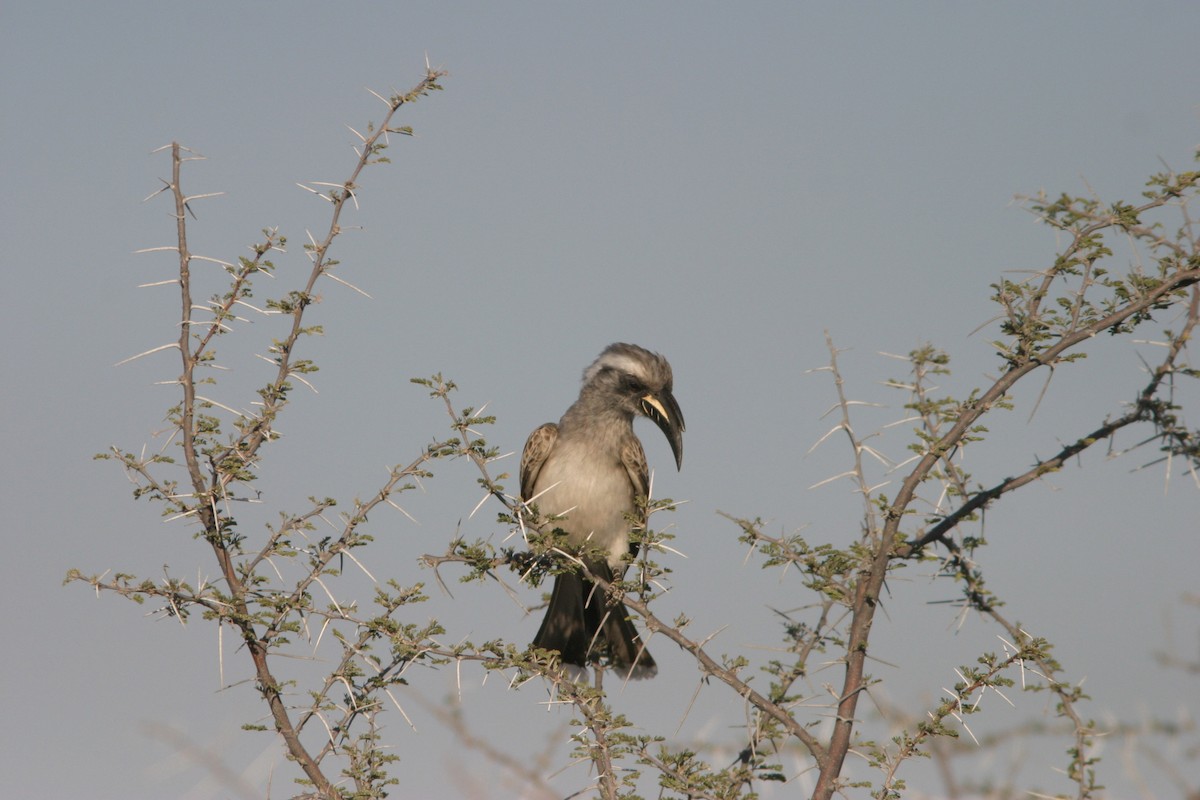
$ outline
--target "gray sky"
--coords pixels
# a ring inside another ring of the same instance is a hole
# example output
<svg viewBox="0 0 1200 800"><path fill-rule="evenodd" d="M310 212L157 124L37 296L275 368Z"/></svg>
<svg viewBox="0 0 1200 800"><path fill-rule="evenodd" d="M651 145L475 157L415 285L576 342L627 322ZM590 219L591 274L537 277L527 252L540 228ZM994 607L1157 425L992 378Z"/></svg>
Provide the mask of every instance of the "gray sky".
<svg viewBox="0 0 1200 800"><path fill-rule="evenodd" d="M299 391L263 468L264 507L242 523L246 533L315 494L350 502L383 484L386 465L410 460L447 422L409 378L441 371L463 387L456 400L500 416L488 439L508 452L574 400L580 372L609 341L634 341L669 356L689 428L681 474L653 426L639 427L657 471L656 493L688 502L673 518L681 551L663 616L687 612L700 634L723 630L713 647L761 653L779 639L770 609L808 602L797 580L759 571L718 511L768 519L768 529L841 545L858 535L857 501L847 482L806 490L851 463L840 440L804 455L830 427L824 335L834 337L850 395L889 406L863 415L864 430L902 416L902 399L879 384L903 366L882 356L932 341L954 356L949 392L978 385L1001 366L977 327L993 316L988 286L1010 270L1041 269L1054 258L1056 237L1011 202L1016 193L1094 191L1107 200L1138 198L1145 178L1163 165L1188 169L1200 126L1200 5L1192 3L819 4L290 4L10 3L0 26L6 296L3 493L10 524L3 634L8 733L0 757L10 796L201 799L233 796L163 731L176 730L258 786L277 768L271 797L291 791L276 741L237 730L262 715L248 683L223 691L212 627L143 618L149 610L60 583L67 568L203 577L214 569L184 527L160 523L156 507L133 503L120 470L90 458L111 444L156 447L177 366L166 354L115 369L115 362L172 339L176 300L169 290L134 287L171 277L171 259L132 251L173 242L165 198L142 203L169 173L168 156L150 151L177 138L209 159L186 170L188 192L227 192L196 205L192 250L229 261L272 225L292 241L262 299L307 275L303 232L327 224L326 207L295 183L344 180L353 160L351 132L382 115L370 93L414 85L427 58L450 72L445 88L401 117L418 135L392 142L392 166L371 170L337 251L340 273L374 298L329 284L313 318L328 334L311 345L319 395ZM1195 588L1197 489L1188 479L1138 467L1150 451L1110 462L1098 453L989 512L984 567L1011 615L1058 644L1058 659L1097 698L1084 711L1099 720L1175 715L1197 688L1158 671L1152 653L1173 645L1194 656L1197 618L1178 601ZM989 421L993 434L968 465L988 485L1047 456L1131 399L1154 348L1105 339L1056 378L1033 421L1028 418L1040 383L1017 392L1018 411ZM1000 644L978 618L956 630L952 587L915 568L895 581L877 632L881 696L917 714L956 680L951 669ZM442 465L424 493L404 500L419 526L394 513L373 518L374 566L404 583L433 580L415 558L441 550L459 525L470 536L502 536L491 509L466 519L479 494L466 463ZM398 797L469 794L491 769L462 751L418 697L437 704L455 692L453 671L416 673L406 707L417 732L393 715L389 731L407 777ZM714 686L685 714L699 677L689 659L656 641L661 677L614 696L618 710L652 716L658 733L736 742L737 703ZM467 669L462 691L470 724L520 756L566 731L567 714L545 714L540 688L511 692ZM538 624L494 586L466 585L411 612L444 619L449 638L528 640ZM256 359L274 330L259 321L224 346L223 399L236 407L265 375ZM994 705L979 725L996 731L1042 712L1042 697ZM1046 762L1032 757L1026 783L1063 791ZM893 458L904 458L908 431L900 426L878 441ZM1103 778L1116 792L1125 785L1114 743ZM567 794L587 781L578 767L555 781ZM226 637L226 682L244 672ZM1062 739L1045 745L1055 766L1064 763Z"/></svg>

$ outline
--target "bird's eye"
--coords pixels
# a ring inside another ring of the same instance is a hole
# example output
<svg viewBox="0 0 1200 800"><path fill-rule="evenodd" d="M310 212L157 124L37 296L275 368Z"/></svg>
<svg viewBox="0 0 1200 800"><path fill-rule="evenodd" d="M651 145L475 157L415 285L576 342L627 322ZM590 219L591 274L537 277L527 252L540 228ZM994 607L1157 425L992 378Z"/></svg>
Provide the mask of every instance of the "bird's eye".
<svg viewBox="0 0 1200 800"><path fill-rule="evenodd" d="M621 378L621 387L631 393L643 393L646 389L644 383L637 378L628 374L624 374Z"/></svg>

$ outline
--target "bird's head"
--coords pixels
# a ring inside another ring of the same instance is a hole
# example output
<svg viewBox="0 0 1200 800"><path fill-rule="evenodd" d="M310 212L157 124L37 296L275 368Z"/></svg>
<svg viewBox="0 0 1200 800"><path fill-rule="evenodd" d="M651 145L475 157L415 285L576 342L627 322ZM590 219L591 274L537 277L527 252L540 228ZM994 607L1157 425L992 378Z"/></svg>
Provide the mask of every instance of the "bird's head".
<svg viewBox="0 0 1200 800"><path fill-rule="evenodd" d="M601 393L630 415L643 415L653 420L664 433L674 454L678 470L682 463L682 435L685 430L684 418L673 393L673 376L670 364L664 357L636 345L624 343L614 343L606 348L585 371L583 377L584 389Z"/></svg>

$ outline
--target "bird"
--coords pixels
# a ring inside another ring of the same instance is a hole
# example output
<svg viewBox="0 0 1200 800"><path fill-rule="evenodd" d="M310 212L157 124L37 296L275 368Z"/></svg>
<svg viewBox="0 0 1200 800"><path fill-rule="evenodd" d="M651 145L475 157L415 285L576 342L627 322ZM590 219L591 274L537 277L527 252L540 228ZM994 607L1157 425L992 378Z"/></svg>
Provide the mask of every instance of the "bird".
<svg viewBox="0 0 1200 800"><path fill-rule="evenodd" d="M546 524L565 531L569 547L591 574L609 583L621 578L638 545L630 541L630 515L646 514L638 499L649 496L648 467L643 447L633 428L634 417L644 416L655 422L667 438L679 471L682 466L684 417L673 394L673 372L666 358L632 343L609 344L583 373L580 395L557 423L545 423L533 431L526 441L520 463L521 502L534 504L541 516L562 517ZM557 574L546 613L532 646L560 653L562 663L582 668L602 661L631 678L650 678L658 669L629 617L628 609L576 570Z"/></svg>

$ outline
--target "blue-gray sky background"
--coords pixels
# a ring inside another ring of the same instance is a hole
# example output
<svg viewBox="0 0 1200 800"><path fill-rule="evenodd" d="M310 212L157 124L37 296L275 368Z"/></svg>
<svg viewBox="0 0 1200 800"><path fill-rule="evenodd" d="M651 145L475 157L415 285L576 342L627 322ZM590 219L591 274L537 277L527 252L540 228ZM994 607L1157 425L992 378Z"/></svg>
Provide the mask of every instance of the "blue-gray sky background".
<svg viewBox="0 0 1200 800"><path fill-rule="evenodd" d="M723 628L713 647L761 653L778 639L771 609L807 601L796 577L760 572L717 511L765 518L768 529L844 545L858 535L858 502L848 482L807 489L851 464L840 439L805 454L832 425L824 332L834 337L851 397L888 405L861 418L863 431L903 416L901 397L880 385L904 366L883 356L933 341L953 355L952 392L980 384L1001 365L989 346L989 283L1052 262L1057 240L1011 199L1043 189L1134 200L1152 171L1189 168L1200 130L1200 5L1184 2L812 4L66 3L9 3L0 16L5 263L3 489L8 521L2 675L9 722L0 760L11 797L210 798L233 796L162 731L176 730L260 787L275 766L271 798L291 793L277 741L237 729L262 715L248 683L221 692L214 629L197 619L184 629L129 603L60 584L67 568L210 576L214 569L183 526L162 524L153 506L133 503L120 470L90 457L110 445L156 447L177 364L168 353L114 368L114 362L172 339L178 304L170 288L134 288L172 275L171 258L132 252L174 242L166 198L142 202L170 172L167 154L150 152L176 138L208 158L185 171L187 191L227 193L195 204L192 251L231 261L269 225L290 237L275 282L259 281L258 298L280 294L307 273L304 229L323 230L327 207L295 183L344 180L353 160L351 127L380 119L382 107L366 90L408 89L429 62L450 71L444 89L400 116L418 135L393 139L391 166L370 170L337 250L340 274L374 298L328 283L312 319L327 335L305 344L322 369L280 422L286 438L267 452L260 521L328 494L346 506L446 429L444 415L408 378L440 371L462 386L456 401L499 415L488 439L508 453L573 401L581 369L610 341L635 341L670 357L688 430L681 474L653 426L639 426L656 471L656 493L688 501L672 519L683 552L662 616L686 611L700 636ZM1198 492L1191 480L1158 467L1130 474L1151 452L1108 461L1099 452L990 511L982 563L1012 616L1056 643L1063 667L1097 699L1084 710L1101 721L1175 715L1198 695L1196 684L1158 670L1153 652L1173 646L1194 657L1197 618L1179 601L1196 587ZM1036 417L1028 420L1040 383L1024 387L968 465L987 484L1027 468L1131 399L1154 348L1105 339L1056 377ZM895 581L877 632L879 697L919 714L979 651L1000 649L993 629L974 617L957 629L951 588L918 569ZM491 508L467 519L480 494L470 465L442 465L423 493L403 500L419 526L392 511L372 518L373 568L402 582L430 581L415 558L441 549L459 526L471 536L502 536ZM452 671L415 673L407 707L415 732L394 714L389 730L406 779L394 796L514 796L474 754L464 753L419 699L438 705L456 691ZM462 689L469 723L517 756L566 731L567 713L546 715L539 687L513 692L467 668ZM528 640L538 624L494 586L466 585L412 612L444 619L448 638ZM615 706L672 737L699 680L693 663L656 640L661 677L614 695ZM273 326L258 320L224 345L223 402L246 406ZM679 735L736 743L737 703L716 687L703 690ZM1061 792L1064 739L1036 743L1022 783ZM995 699L979 726L996 731L1040 713L1044 698L1024 699L1016 711ZM879 439L880 448L901 460L909 437L903 425ZM1102 777L1129 792L1114 743ZM579 767L555 779L565 795L587 783ZM242 673L226 637L226 682ZM810 689L841 680L833 669L813 677Z"/></svg>

